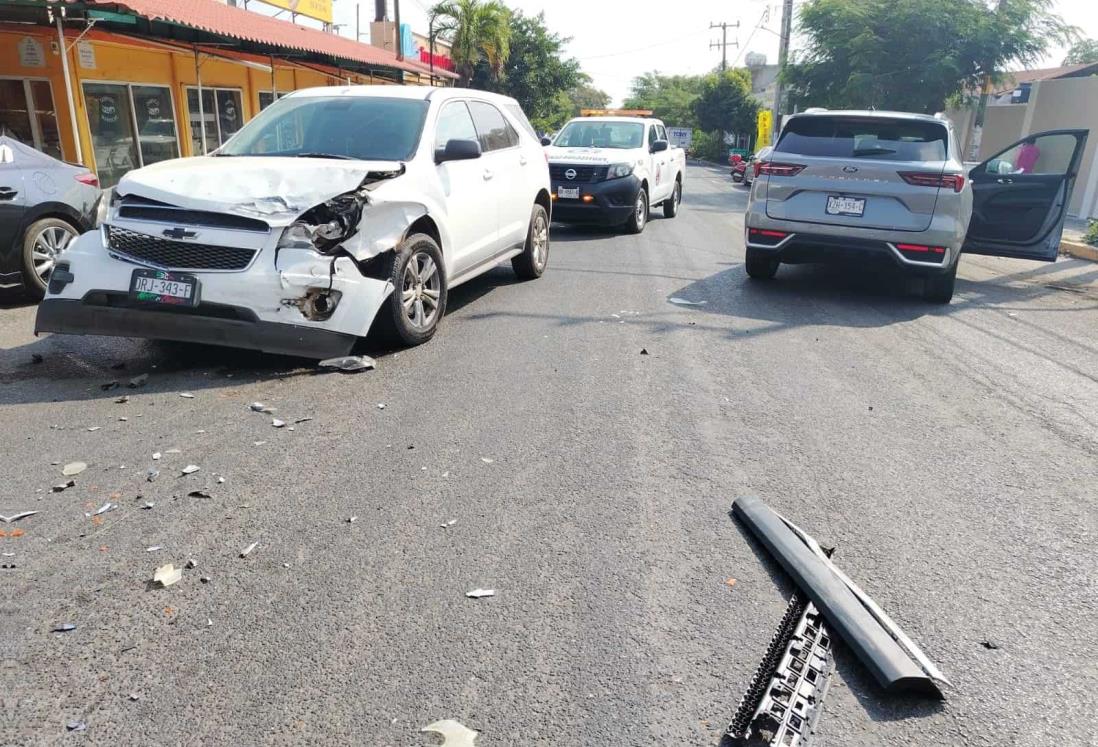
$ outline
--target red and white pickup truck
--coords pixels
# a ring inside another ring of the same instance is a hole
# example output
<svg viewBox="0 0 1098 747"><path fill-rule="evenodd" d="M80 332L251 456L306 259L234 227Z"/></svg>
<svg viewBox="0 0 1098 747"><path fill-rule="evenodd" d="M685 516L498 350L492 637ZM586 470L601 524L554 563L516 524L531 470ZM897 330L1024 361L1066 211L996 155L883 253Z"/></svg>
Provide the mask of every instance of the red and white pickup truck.
<svg viewBox="0 0 1098 747"><path fill-rule="evenodd" d="M685 173L685 154L682 148L671 147L663 121L646 117L597 116L575 118L568 122L552 141L544 139L552 184L553 220L566 223L588 223L621 226L629 233L640 233L645 228L650 208L662 206L665 217L672 218L678 213Z"/></svg>

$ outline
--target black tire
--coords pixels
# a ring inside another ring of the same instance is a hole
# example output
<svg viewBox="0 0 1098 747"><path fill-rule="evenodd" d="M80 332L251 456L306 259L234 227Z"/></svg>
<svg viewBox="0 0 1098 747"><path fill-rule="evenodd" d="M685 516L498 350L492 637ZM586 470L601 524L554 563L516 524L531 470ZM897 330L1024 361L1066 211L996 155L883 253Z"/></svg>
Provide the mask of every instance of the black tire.
<svg viewBox="0 0 1098 747"><path fill-rule="evenodd" d="M949 304L954 292L957 267L957 262L947 273L930 275L924 277L923 298L928 302L940 304Z"/></svg>
<svg viewBox="0 0 1098 747"><path fill-rule="evenodd" d="M669 219L674 217L678 214L681 197L682 184L680 179L676 178L676 182L671 196L666 199L662 204L664 217Z"/></svg>
<svg viewBox="0 0 1098 747"><path fill-rule="evenodd" d="M780 260L773 256L750 248L746 250L745 268L749 277L756 280L769 280L774 278L780 264Z"/></svg>
<svg viewBox="0 0 1098 747"><path fill-rule="evenodd" d="M49 271L41 272L39 263L49 262L51 268L56 255L65 248L81 232L70 223L62 219L50 217L37 220L28 227L23 237L21 259L21 268L24 287L28 295L37 300L44 298L48 281Z"/></svg>
<svg viewBox="0 0 1098 747"><path fill-rule="evenodd" d="M512 258L511 262L514 271L519 278L525 280L531 280L541 277L547 266L550 244L549 218L545 208L539 204L535 204L532 209L528 233L523 252Z"/></svg>
<svg viewBox="0 0 1098 747"><path fill-rule="evenodd" d="M387 301L388 325L395 339L406 346L415 346L426 342L432 338L445 312L447 297L445 267L441 250L433 238L425 234L415 234L407 237L395 253L389 278L395 288ZM432 296L426 291L438 291L433 314L428 314ZM434 275L423 280L430 268L424 261L427 257L433 263ZM410 289L413 293L410 306L406 309L406 294ZM410 283L411 274L421 278L420 283ZM423 324L418 323L415 318L422 313ZM414 262L416 269L409 270L409 265Z"/></svg>
<svg viewBox="0 0 1098 747"><path fill-rule="evenodd" d="M648 223L649 211L648 193L643 187L639 190L634 209L629 218L624 225L625 232L631 234L640 234Z"/></svg>

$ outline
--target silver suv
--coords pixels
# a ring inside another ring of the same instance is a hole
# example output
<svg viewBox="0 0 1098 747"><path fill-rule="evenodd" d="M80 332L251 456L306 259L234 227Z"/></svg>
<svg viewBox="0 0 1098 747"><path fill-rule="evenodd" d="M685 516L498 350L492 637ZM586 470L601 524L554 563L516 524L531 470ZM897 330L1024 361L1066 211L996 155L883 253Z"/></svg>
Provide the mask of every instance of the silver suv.
<svg viewBox="0 0 1098 747"><path fill-rule="evenodd" d="M969 170L963 163L950 122L940 117L896 112L815 110L789 117L770 156L756 162L745 220L746 270L750 278L772 279L781 263L823 262L838 259L890 261L907 272L924 276L924 298L946 304L952 297L959 256L962 252L1055 261L1065 212L1088 134L1088 130L1061 130L1030 135Z"/></svg>

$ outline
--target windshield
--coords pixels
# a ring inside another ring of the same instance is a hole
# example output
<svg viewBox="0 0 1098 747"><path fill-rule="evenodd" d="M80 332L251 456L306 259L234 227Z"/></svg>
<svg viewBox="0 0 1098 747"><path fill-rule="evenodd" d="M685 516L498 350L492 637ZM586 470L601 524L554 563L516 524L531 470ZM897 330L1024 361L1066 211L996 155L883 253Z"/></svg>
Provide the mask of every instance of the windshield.
<svg viewBox="0 0 1098 747"><path fill-rule="evenodd" d="M353 96L284 97L267 108L232 137L216 154L223 156L269 156L328 157L364 160L399 161L411 159L419 143L428 103L422 100Z"/></svg>
<svg viewBox="0 0 1098 747"><path fill-rule="evenodd" d="M641 147L643 141L644 125L638 123L595 121L573 121L565 126L554 142L554 146L565 147L596 148L611 148L624 149Z"/></svg>
<svg viewBox="0 0 1098 747"><path fill-rule="evenodd" d="M944 161L947 154L947 131L944 125L935 122L877 117L836 117L813 116L794 118L785 126L774 152L813 156L844 158L869 158L894 161Z"/></svg>

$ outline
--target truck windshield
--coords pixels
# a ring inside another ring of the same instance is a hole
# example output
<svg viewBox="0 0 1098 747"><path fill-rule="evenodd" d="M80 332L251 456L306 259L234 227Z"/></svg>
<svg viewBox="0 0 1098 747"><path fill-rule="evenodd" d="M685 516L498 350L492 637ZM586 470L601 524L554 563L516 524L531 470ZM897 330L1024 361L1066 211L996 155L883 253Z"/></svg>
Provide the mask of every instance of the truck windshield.
<svg viewBox="0 0 1098 747"><path fill-rule="evenodd" d="M565 126L553 144L560 147L599 148L612 148L625 149L642 147L645 125L638 123L598 121L573 121Z"/></svg>
<svg viewBox="0 0 1098 747"><path fill-rule="evenodd" d="M264 156L323 157L362 160L401 161L410 159L418 146L429 102L421 100L355 96L309 96L283 98L271 105L241 129L216 154L220 156Z"/></svg>

